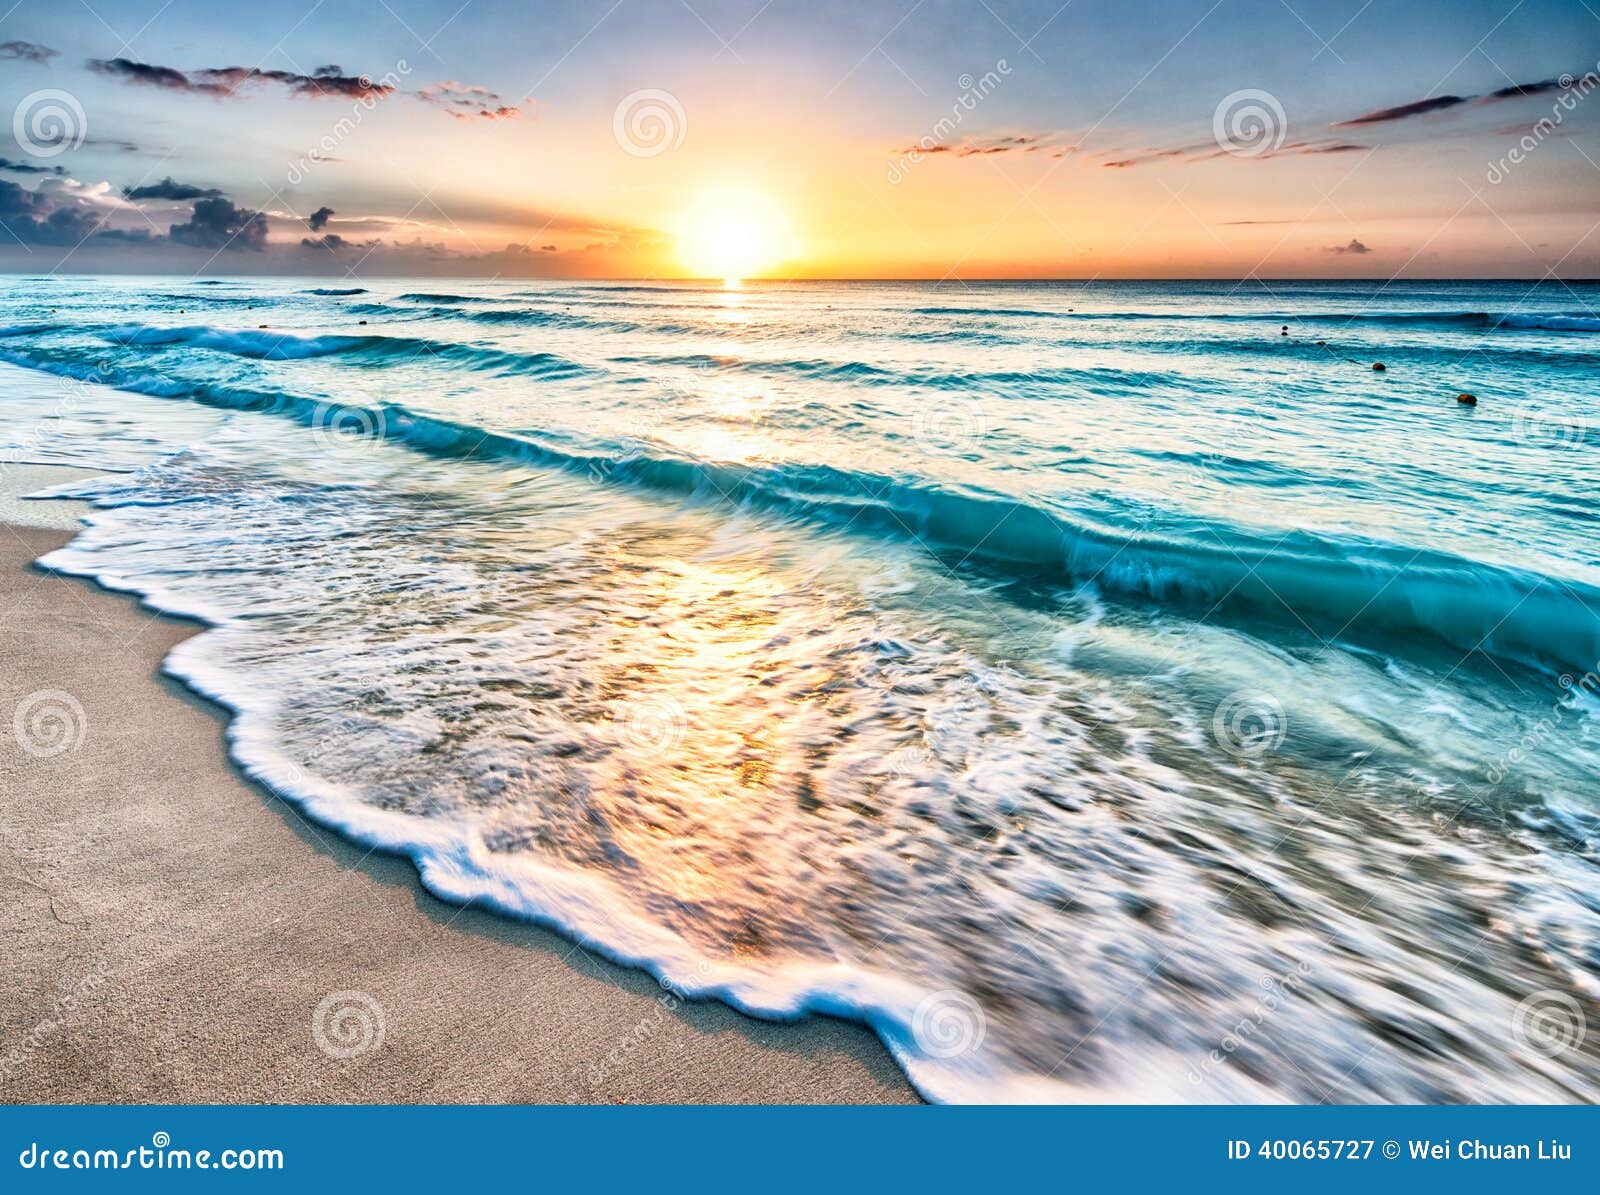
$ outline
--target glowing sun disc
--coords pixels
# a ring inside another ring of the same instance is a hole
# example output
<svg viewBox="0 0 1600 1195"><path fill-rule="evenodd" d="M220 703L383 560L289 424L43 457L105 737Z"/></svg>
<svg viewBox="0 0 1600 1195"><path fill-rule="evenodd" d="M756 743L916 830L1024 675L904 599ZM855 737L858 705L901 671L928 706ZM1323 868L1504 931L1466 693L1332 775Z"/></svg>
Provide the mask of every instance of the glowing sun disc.
<svg viewBox="0 0 1600 1195"><path fill-rule="evenodd" d="M795 255L792 234L782 212L771 201L756 192L723 190L703 194L685 213L678 226L676 237L679 261L697 277L720 278L732 283L765 273Z"/></svg>

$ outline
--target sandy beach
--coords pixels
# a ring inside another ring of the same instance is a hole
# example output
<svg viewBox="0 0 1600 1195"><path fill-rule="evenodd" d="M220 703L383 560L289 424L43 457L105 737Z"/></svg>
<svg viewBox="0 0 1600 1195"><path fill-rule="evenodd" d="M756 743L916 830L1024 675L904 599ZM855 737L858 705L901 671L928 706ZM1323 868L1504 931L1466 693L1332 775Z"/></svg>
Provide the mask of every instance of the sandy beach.
<svg viewBox="0 0 1600 1195"><path fill-rule="evenodd" d="M551 932L436 900L421 889L409 862L355 848L240 776L225 756L222 714L158 673L162 656L199 628L141 610L132 601L33 568L33 560L70 539L77 503L22 503L5 499L0 526L0 711L6 716L0 762L6 909L0 954L0 1100L11 1102L812 1102L913 1101L916 1097L879 1043L862 1027L820 1018L790 1025L757 1022L714 1003L681 1003L643 974L610 964ZM11 725L18 707L40 692L70 695L65 737L27 751ZM3 480L12 496L76 475L68 470L11 467Z"/></svg>

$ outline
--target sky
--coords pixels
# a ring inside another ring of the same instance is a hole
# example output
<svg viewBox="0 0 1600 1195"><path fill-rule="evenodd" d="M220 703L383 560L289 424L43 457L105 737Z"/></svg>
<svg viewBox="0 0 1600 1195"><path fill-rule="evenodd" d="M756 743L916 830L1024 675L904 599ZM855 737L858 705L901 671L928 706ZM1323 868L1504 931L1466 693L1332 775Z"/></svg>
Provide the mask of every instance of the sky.
<svg viewBox="0 0 1600 1195"><path fill-rule="evenodd" d="M1600 7L1596 0L596 0L586 3L515 3L510 0L256 0L245 6L181 0L20 0L0 17L0 270L361 276L910 278L1081 277L1598 277L1600 270Z"/></svg>

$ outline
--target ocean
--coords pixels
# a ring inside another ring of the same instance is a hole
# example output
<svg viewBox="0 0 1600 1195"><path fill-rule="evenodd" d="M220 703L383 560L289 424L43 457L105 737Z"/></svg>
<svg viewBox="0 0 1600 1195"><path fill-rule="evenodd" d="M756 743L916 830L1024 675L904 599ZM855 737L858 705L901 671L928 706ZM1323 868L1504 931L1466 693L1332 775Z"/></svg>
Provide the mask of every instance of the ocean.
<svg viewBox="0 0 1600 1195"><path fill-rule="evenodd" d="M167 671L234 712L227 739L239 767L322 824L413 860L431 892L554 926L599 953L649 969L669 991L776 1018L821 1012L867 1022L932 1100L1562 1102L1600 1100L1600 336L1597 285L1452 282L646 284L49 277L0 280L0 458L108 470L60 491L95 501L86 529L43 563L209 624L166 660Z"/></svg>

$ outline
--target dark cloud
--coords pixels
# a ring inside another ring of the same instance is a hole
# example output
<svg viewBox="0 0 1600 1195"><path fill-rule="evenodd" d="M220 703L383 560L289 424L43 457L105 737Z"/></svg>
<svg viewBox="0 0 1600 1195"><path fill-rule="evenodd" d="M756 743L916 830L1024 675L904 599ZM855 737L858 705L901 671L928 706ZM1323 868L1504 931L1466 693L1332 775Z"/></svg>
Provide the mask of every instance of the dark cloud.
<svg viewBox="0 0 1600 1195"><path fill-rule="evenodd" d="M144 63L120 57L108 59L88 59L86 65L90 70L128 83L173 91L217 95L229 94L226 89L216 85L194 82L185 73L174 68Z"/></svg>
<svg viewBox="0 0 1600 1195"><path fill-rule="evenodd" d="M65 169L58 165L47 167L0 157L0 169L18 173L62 176L66 173Z"/></svg>
<svg viewBox="0 0 1600 1195"><path fill-rule="evenodd" d="M335 73L319 73L312 75L276 70L263 70L236 66L195 71L193 75L204 84L223 87L228 95L249 84L268 82L283 85L293 94L312 97L363 99L369 97L380 98L390 94L396 89L392 83L376 82L365 76L354 76Z"/></svg>
<svg viewBox="0 0 1600 1195"><path fill-rule="evenodd" d="M1600 85L1600 75L1593 71L1588 71L1577 77L1568 75L1525 84L1515 84L1497 89L1484 96L1482 102L1488 103L1581 88L1585 93Z"/></svg>
<svg viewBox="0 0 1600 1195"><path fill-rule="evenodd" d="M118 57L110 59L90 59L87 64L91 70L126 82L170 91L219 97L232 96L247 85L270 83L282 85L295 95L325 98L382 98L396 90L393 84L373 81L364 76L351 76L338 73L335 67L322 67L315 76L279 70L237 67L210 68L186 72L170 67L144 63Z"/></svg>
<svg viewBox="0 0 1600 1195"><path fill-rule="evenodd" d="M0 41L0 60L23 60L46 65L50 59L59 55L58 51L37 43L20 40Z"/></svg>
<svg viewBox="0 0 1600 1195"><path fill-rule="evenodd" d="M1298 152L1309 154L1334 154L1352 152L1364 152L1371 147L1348 142L1335 142L1331 143L1304 146L1299 148Z"/></svg>
<svg viewBox="0 0 1600 1195"><path fill-rule="evenodd" d="M94 234L104 219L101 213L78 201L39 191L30 191L13 182L0 180L0 224L10 236L27 245L76 246Z"/></svg>
<svg viewBox="0 0 1600 1195"><path fill-rule="evenodd" d="M511 119L523 117L523 112L520 107L506 103L502 96L484 87L448 80L423 86L417 93L418 98L430 105L439 108L454 118L463 120L482 119Z"/></svg>
<svg viewBox="0 0 1600 1195"><path fill-rule="evenodd" d="M319 237L305 237L301 239L300 244L304 248L320 249L337 252L352 245L339 235L330 233Z"/></svg>
<svg viewBox="0 0 1600 1195"><path fill-rule="evenodd" d="M1448 109L1467 103L1471 100L1471 96L1444 95L1387 108L1376 110L1348 120L1337 122L1331 127L1351 127L1395 121Z"/></svg>
<svg viewBox="0 0 1600 1195"><path fill-rule="evenodd" d="M258 251L265 247L268 221L263 213L238 208L229 199L217 197L201 199L195 203L190 222L170 225L169 236L173 242L209 249L232 249Z"/></svg>
<svg viewBox="0 0 1600 1195"><path fill-rule="evenodd" d="M335 213L330 207L324 206L313 212L307 220L308 227L314 232L321 231L328 221Z"/></svg>
<svg viewBox="0 0 1600 1195"><path fill-rule="evenodd" d="M1327 252L1339 255L1364 255L1371 252L1370 248L1357 239L1353 238L1347 245L1337 246L1331 246L1326 249Z"/></svg>
<svg viewBox="0 0 1600 1195"><path fill-rule="evenodd" d="M214 188L205 188L190 184L177 182L169 176L156 183L124 188L122 193L128 200L157 199L181 201L222 196L222 192Z"/></svg>

